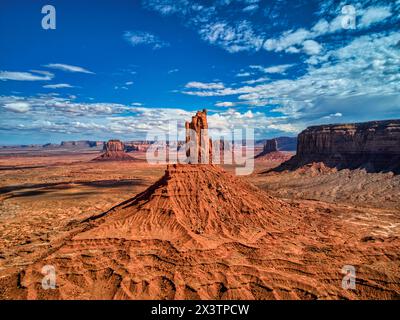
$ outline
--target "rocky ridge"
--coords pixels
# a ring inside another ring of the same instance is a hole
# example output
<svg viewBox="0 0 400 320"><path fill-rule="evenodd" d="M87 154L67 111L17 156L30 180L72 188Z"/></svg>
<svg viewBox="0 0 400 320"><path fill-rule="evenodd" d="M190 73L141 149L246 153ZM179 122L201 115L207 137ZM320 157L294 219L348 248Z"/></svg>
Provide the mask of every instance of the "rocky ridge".
<svg viewBox="0 0 400 320"><path fill-rule="evenodd" d="M363 168L369 172L392 171L396 173L400 173L400 120L386 120L382 121L372 121L363 123L341 124L337 124L314 126L308 128L299 134L298 138L297 155L281 166L281 170L287 168L291 169L315 162L322 162L329 167L335 167L339 169L350 168L348 169Z"/></svg>

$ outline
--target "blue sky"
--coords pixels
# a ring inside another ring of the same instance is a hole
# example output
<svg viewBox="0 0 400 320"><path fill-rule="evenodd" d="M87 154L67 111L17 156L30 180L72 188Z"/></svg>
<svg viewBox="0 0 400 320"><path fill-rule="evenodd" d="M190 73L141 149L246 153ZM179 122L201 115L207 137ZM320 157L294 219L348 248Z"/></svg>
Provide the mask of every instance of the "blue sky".
<svg viewBox="0 0 400 320"><path fill-rule="evenodd" d="M309 125L400 118L400 0L335 1L277 0L273 1L243 0L192 1L182 0L55 1L3 0L0 4L0 144L41 143L81 139L143 139L149 129L165 129L169 119L182 123L196 110L208 108L210 125L221 130L244 127L254 127L257 138L285 135L293 136ZM56 30L44 30L41 26L42 6L52 4L56 10ZM355 17L355 25L350 24L349 15Z"/></svg>

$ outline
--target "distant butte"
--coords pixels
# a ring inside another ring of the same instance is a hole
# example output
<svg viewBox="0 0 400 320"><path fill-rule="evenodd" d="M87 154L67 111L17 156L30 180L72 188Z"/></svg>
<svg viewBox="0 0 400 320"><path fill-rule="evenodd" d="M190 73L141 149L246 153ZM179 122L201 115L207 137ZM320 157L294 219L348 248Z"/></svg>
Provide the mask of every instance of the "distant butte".
<svg viewBox="0 0 400 320"><path fill-rule="evenodd" d="M255 159L271 160L282 161L282 162L287 160L291 158L291 154L287 152L283 152L279 151L278 144L278 140L276 139L267 139L264 144L263 151L256 156Z"/></svg>
<svg viewBox="0 0 400 320"><path fill-rule="evenodd" d="M105 152L100 156L92 160L93 161L130 161L135 160L134 158L125 153L124 148L124 143L119 140L109 140L109 141L105 143L103 149Z"/></svg>

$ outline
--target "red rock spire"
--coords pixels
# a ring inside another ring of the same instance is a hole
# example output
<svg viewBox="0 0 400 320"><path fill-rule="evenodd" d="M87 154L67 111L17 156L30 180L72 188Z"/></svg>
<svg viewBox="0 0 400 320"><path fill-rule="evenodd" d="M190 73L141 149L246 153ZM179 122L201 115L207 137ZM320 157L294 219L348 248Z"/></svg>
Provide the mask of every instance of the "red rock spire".
<svg viewBox="0 0 400 320"><path fill-rule="evenodd" d="M208 133L207 110L203 108L203 111L198 111L195 116L193 116L191 122L185 122L186 136L185 142L187 143L191 142L192 139L196 139L194 144L191 149L197 152L197 163L212 163L212 141L209 137ZM190 149L188 149L186 154L190 158L189 163L196 163L196 159L192 158L190 153ZM207 148L208 150L208 156L207 153Z"/></svg>

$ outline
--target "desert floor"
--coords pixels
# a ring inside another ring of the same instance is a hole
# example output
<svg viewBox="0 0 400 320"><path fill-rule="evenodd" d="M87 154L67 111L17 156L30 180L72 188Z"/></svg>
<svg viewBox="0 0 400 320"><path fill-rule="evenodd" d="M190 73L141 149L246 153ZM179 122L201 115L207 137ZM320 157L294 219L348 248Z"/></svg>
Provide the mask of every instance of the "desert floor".
<svg viewBox="0 0 400 320"><path fill-rule="evenodd" d="M134 157L143 161L124 162L91 162L90 160L99 155L100 151L87 149L73 152L66 150L59 151L15 150L11 152L0 151L0 278L13 273L37 260L51 248L53 243L62 241L81 221L104 212L143 191L163 175L166 165L150 165L145 163L145 153L133 153ZM343 170L339 171L316 164L290 172L277 173L268 170L279 165L279 161L260 160L256 160L254 174L241 178L266 191L271 195L300 208L306 208L311 212L322 212L334 224L338 219L352 229L363 232L364 237L358 241L365 244L399 240L400 236L400 177L389 173L367 173L361 170ZM390 277L399 273L399 250L390 245L382 258L378 258L374 270L380 266L384 269L391 270ZM377 298L392 298L398 294L400 285L398 282L393 292ZM229 172L234 170L226 165L225 170Z"/></svg>

